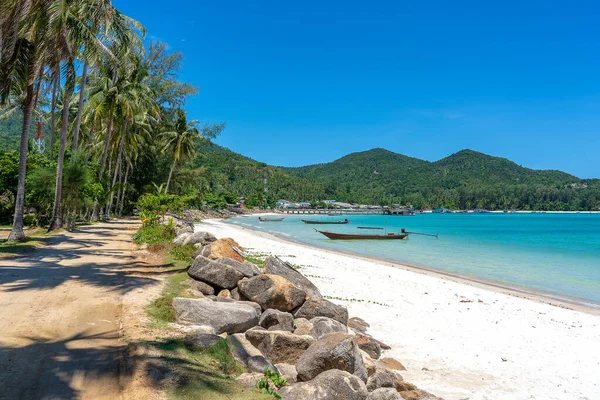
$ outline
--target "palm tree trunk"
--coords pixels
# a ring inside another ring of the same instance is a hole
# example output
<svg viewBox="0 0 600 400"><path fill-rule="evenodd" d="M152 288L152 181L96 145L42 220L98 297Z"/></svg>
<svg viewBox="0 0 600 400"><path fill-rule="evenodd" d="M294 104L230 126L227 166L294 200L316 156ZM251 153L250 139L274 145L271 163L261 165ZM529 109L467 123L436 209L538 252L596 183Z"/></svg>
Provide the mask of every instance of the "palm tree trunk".
<svg viewBox="0 0 600 400"><path fill-rule="evenodd" d="M57 97L58 88L59 82L59 78L58 74L54 78L54 82L52 95L51 116L51 122L50 145L50 159L53 160L53 156L55 136L55 113Z"/></svg>
<svg viewBox="0 0 600 400"><path fill-rule="evenodd" d="M73 137L72 150L75 151L78 149L78 141L81 123L81 119L82 115L84 98L84 93L86 82L87 77L88 63L87 59L85 59L84 64L82 75L82 80L80 86L79 99L77 115L76 119L76 123Z"/></svg>
<svg viewBox="0 0 600 400"><path fill-rule="evenodd" d="M65 86L63 104L61 129L59 143L60 141L58 158L56 182L54 206L53 213L48 232L61 228L63 224L61 212L62 192L62 184L65 148L66 148L66 137L68 128L69 106L72 89L72 85L67 83Z"/></svg>
<svg viewBox="0 0 600 400"><path fill-rule="evenodd" d="M118 209L119 211L119 206L121 195L121 185L123 177L123 168L122 166L119 168L118 185L115 208L115 212L116 214ZM123 158L126 165L127 163L127 156L124 152Z"/></svg>
<svg viewBox="0 0 600 400"><path fill-rule="evenodd" d="M34 88L33 77L29 76L30 80L26 90L26 97L24 103L24 116L20 146L20 158L17 193L15 204L15 210L12 229L8 237L8 241L14 241L26 239L23 228L24 200L25 196L25 183L29 133L31 124L31 119L34 102ZM31 70L30 75L34 72Z"/></svg>
<svg viewBox="0 0 600 400"><path fill-rule="evenodd" d="M118 212L119 217L122 217L125 197L126 191L126 187L131 164L132 163L128 162L127 165L123 186L122 196L120 201L119 214Z"/></svg>
<svg viewBox="0 0 600 400"><path fill-rule="evenodd" d="M114 195L114 190L113 190L116 184L117 180L117 176L119 172L121 164L122 155L123 151L125 135L125 132L123 132L120 142L119 147L118 154L116 162L114 175L111 189L111 193L107 211L108 216L111 212Z"/></svg>
<svg viewBox="0 0 600 400"><path fill-rule="evenodd" d="M113 114L111 109L109 112L110 113L109 118L107 129L107 132L105 138L105 144L103 152L99 175L99 179L101 180L103 175L106 164L106 163L110 141L112 135L113 123Z"/></svg>
<svg viewBox="0 0 600 400"><path fill-rule="evenodd" d="M171 181L173 172L175 167L176 161L174 158L171 168L170 169L170 170L168 178L166 185L165 192L165 194L168 193L169 186Z"/></svg>

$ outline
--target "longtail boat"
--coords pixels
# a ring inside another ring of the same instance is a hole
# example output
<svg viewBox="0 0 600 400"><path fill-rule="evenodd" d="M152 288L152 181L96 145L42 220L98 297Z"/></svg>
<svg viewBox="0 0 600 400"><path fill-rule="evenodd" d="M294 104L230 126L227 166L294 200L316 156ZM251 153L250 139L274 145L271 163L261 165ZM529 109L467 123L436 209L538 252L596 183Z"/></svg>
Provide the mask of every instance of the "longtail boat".
<svg viewBox="0 0 600 400"><path fill-rule="evenodd" d="M301 221L307 224L348 224L349 222L348 218L341 221L325 221L307 220L301 219Z"/></svg>
<svg viewBox="0 0 600 400"><path fill-rule="evenodd" d="M284 217L258 217L259 221L262 222L280 222L284 220Z"/></svg>
<svg viewBox="0 0 600 400"><path fill-rule="evenodd" d="M315 229L315 231L322 234L330 239L339 240L356 240L360 239L365 240L380 240L401 239L405 239L410 235L407 233L398 233L376 234L352 234L338 233L326 231L322 231ZM384 229L382 228L371 228L359 227L359 229Z"/></svg>

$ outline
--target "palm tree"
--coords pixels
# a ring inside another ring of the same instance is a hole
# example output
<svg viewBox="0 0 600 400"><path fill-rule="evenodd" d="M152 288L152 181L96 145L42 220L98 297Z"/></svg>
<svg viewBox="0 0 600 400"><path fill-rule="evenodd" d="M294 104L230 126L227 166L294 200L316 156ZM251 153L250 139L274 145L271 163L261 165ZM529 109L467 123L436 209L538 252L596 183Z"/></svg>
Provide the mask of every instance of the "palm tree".
<svg viewBox="0 0 600 400"><path fill-rule="evenodd" d="M163 132L161 135L164 141L163 151L171 151L173 155L173 159L165 189L166 194L169 188L172 177L176 164L181 162L185 159L190 158L195 154L195 145L201 136L197 127L198 123L196 120L188 122L184 111L180 109L177 112L177 118L172 131Z"/></svg>

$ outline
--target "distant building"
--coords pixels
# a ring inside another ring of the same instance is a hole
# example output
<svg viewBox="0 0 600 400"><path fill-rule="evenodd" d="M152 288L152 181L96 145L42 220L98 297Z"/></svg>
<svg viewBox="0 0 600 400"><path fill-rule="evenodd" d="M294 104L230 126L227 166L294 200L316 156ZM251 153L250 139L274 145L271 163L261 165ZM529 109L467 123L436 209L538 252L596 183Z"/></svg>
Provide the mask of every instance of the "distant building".
<svg viewBox="0 0 600 400"><path fill-rule="evenodd" d="M285 200L282 199L277 202L279 208L295 208L295 204L286 200Z"/></svg>
<svg viewBox="0 0 600 400"><path fill-rule="evenodd" d="M324 203L330 205L334 205L332 204L336 203L336 200L323 200Z"/></svg>

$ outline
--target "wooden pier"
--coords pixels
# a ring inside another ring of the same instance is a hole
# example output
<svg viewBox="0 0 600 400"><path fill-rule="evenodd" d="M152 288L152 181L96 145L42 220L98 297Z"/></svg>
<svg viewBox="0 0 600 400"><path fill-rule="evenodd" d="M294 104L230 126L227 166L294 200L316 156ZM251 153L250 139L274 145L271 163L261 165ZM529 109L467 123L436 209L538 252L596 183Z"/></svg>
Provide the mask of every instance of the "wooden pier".
<svg viewBox="0 0 600 400"><path fill-rule="evenodd" d="M285 214L305 214L328 215L336 216L343 215L382 215L405 216L414 215L405 209L281 209L279 211Z"/></svg>

